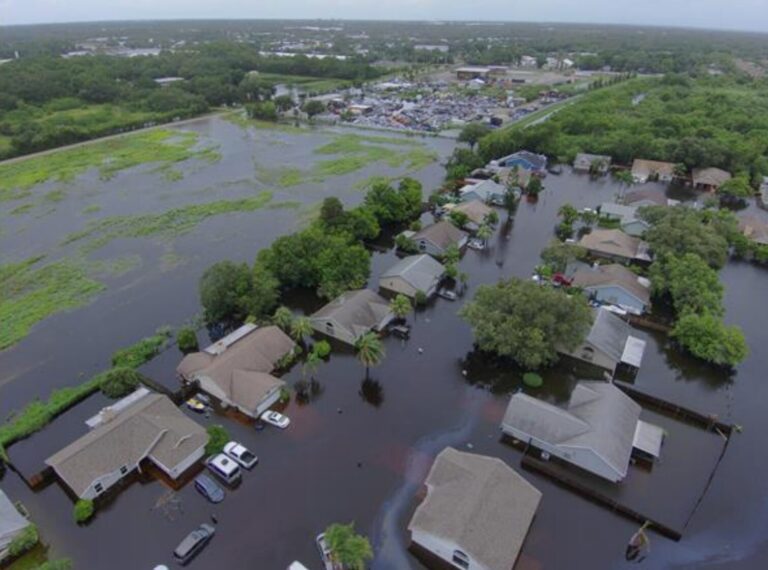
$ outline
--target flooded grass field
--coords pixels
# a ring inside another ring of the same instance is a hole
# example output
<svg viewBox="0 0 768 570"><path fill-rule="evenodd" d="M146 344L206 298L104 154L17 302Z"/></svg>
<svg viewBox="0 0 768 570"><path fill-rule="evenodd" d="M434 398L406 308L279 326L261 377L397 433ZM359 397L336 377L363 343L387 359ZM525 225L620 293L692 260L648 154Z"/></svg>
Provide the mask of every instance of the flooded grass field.
<svg viewBox="0 0 768 570"><path fill-rule="evenodd" d="M219 506L208 505L189 484L170 502L167 488L157 481L132 483L84 528L72 523L72 501L57 483L32 493L17 474L8 472L0 483L11 497L26 504L53 556L71 557L77 569L137 569L170 562L172 550L186 533L215 514L219 522L216 537L190 568L284 569L295 558L313 569L321 566L313 538L331 522L352 522L373 540L376 570L423 568L407 551L405 527L416 505L414 499L434 455L447 445L496 456L520 469L521 452L500 442L499 424L511 391L523 386L518 374L481 361L473 351L471 330L456 314L478 285L513 276L529 278L553 232L560 204L592 207L622 191L616 183L567 173L546 178L545 190L536 203L522 202L512 222L502 222L487 251L468 251L460 265L469 276L469 291L455 303L440 299L410 316L411 340L385 339L387 357L366 382L364 370L351 351L336 351L315 374L321 388L308 404L290 403L285 411L292 421L290 429L258 431L225 417L191 415L203 424L220 423L258 455L261 462ZM351 205L362 200L364 183L374 177L398 177L411 170L430 192L443 178L442 166L399 157L414 150L446 157L453 143L438 139L372 140L380 135L331 130L247 129L221 119L208 119L182 129L197 134L197 149L215 147L219 161L192 159L172 166L182 176L172 181L153 165L133 166L104 181L94 170L85 172L64 185L64 198L48 213L2 214L2 263L15 263L44 254L48 260L76 259L103 289L75 310L58 312L36 324L25 338L0 354L0 418L55 388L80 382L108 366L110 354L167 324L180 325L198 313L197 280L207 265L224 258L251 262L259 249L303 224L323 198L334 195ZM647 568L762 568L768 563L768 478L768 459L760 442L768 426L765 339L767 270L746 263L730 262L720 274L726 289L727 322L743 326L752 353L731 377L677 352L663 335L638 331L648 344L636 387L744 427L734 435L700 505L690 505L707 485L714 459L689 430L670 427L669 457L662 460L668 490L641 489L649 510L670 512L676 501L695 511L678 544L652 533L652 551L642 565ZM521 471L544 495L516 569L623 568L626 542L638 526L532 472ZM28 473L53 450L84 433L83 419L100 407L102 395L95 395L30 439L10 447L11 460ZM544 386L530 392L554 402L564 402L579 377L565 364L546 372ZM320 175L316 165L329 157L315 150L334 143L364 160L357 169ZM173 346L142 369L163 385L173 387L180 354ZM188 214L193 205L262 199L258 208ZM374 252L369 288L376 288L378 275L396 261L393 251ZM293 309L310 312L322 303L312 295L295 294L286 299ZM34 200L61 186L51 181L29 188ZM302 377L296 366L285 378L291 385Z"/></svg>

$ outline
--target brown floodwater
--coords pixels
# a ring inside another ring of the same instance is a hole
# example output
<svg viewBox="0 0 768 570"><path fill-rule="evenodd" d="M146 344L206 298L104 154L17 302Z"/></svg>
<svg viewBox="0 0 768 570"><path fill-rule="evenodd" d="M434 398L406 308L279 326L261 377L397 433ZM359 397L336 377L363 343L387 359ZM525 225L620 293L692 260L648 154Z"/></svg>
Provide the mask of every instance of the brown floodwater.
<svg viewBox="0 0 768 570"><path fill-rule="evenodd" d="M413 327L410 341L386 338L387 357L366 382L363 369L350 351L338 351L315 373L322 390L307 404L290 403L286 410L293 423L285 432L269 428L259 432L225 418L193 416L202 423L221 422L260 457L260 463L220 505L210 506L189 485L178 493L178 508L158 507L167 490L158 482L131 484L85 528L72 523L72 502L57 483L33 494L13 472L0 482L9 496L27 505L53 555L71 557L77 569L137 569L170 562L172 550L186 533L215 514L219 521L216 537L190 568L284 569L295 558L312 568L321 568L313 537L330 523L351 521L374 542L376 569L418 569L422 566L405 550L407 521L416 505L414 498L433 456L448 444L496 456L519 468L520 453L499 441L499 424L510 393L521 386L518 373L483 361L473 352L471 330L455 313L479 285L514 276L528 278L537 264L539 252L553 236L557 210L565 202L592 207L622 191L615 183L567 173L546 178L546 190L535 204L522 203L511 225L502 224L487 252L467 252L460 268L470 276L468 293L454 303L440 299L408 318ZM768 458L759 442L768 427L765 336L768 305L760 302L768 289L768 271L747 263L731 262L720 273L726 288L726 320L744 328L752 351L748 359L730 376L675 351L664 336L638 331L649 343L636 386L743 426L743 433L734 435L725 457L678 543L651 533L652 547L644 568L764 568L768 560ZM48 318L17 346L0 354L0 415L4 416L32 398L75 382L107 366L110 353L166 324L180 324L199 311L196 282L207 264L222 258L251 261L260 248L297 227L300 210L267 210L207 220L192 233L175 240L172 247L186 262L171 270L161 268L160 259L167 245L135 240L111 243L100 255L141 254L143 266L110 282L110 289L85 308ZM108 214L148 211L200 200L202 194L232 197L253 192L253 182L226 183L253 178L253 160L275 165L311 160L312 148L329 138L324 132L302 135L243 130L219 120L209 120L192 127L221 144L222 162L196 167L180 182L170 183L138 169L105 183L86 175L74 200L102 202ZM543 492L543 499L516 569L624 568L624 546L638 526L530 472L522 473ZM713 466L695 430L669 428L675 443L665 447L664 479L650 479L643 497L649 511L663 511L676 503L688 515ZM11 458L30 471L47 453L84 432L82 420L101 404L97 395L30 439L11 448ZM276 192L275 200L297 200L309 205L329 195L338 195L351 205L363 196L351 188L356 180L390 171L375 165L362 172ZM52 246L77 224L54 213L32 239L3 234L3 255L24 257L39 248ZM546 372L544 387L533 393L553 401L565 401L578 376L565 365ZM157 381L172 387L180 354L173 348L145 367ZM370 287L395 258L391 251L374 253ZM427 191L438 184L443 170L437 164L418 173ZM311 311L320 301L299 292L287 298L296 310ZM449 141L426 139L443 156L450 152ZM292 384L302 376L296 368L285 377ZM63 211L80 212L82 203Z"/></svg>

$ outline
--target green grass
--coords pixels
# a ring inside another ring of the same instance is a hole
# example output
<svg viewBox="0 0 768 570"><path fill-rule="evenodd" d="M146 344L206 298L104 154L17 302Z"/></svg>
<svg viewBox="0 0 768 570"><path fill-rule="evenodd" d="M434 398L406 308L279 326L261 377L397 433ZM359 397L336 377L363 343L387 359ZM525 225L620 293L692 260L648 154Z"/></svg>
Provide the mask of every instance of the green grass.
<svg viewBox="0 0 768 570"><path fill-rule="evenodd" d="M84 230L70 234L65 239L63 244L86 240L90 240L83 251L88 252L97 250L117 238L131 238L152 237L168 239L190 232L200 223L207 218L237 212L252 212L267 206L272 198L272 193L267 190L253 197L231 200L223 200L180 207L158 213L108 217L88 223Z"/></svg>
<svg viewBox="0 0 768 570"><path fill-rule="evenodd" d="M136 368L149 361L162 351L166 346L172 335L171 330L160 330L154 335L144 338L132 345L116 351L112 356L112 363L113 367L117 367Z"/></svg>
<svg viewBox="0 0 768 570"><path fill-rule="evenodd" d="M31 187L48 181L69 182L90 169L97 168L102 179L109 179L122 170L147 163L163 163L168 165L195 158L214 162L221 157L214 148L195 149L199 136L196 132L159 129L99 142L0 165L0 202L28 197Z"/></svg>
<svg viewBox="0 0 768 570"><path fill-rule="evenodd" d="M84 208L81 212L83 214L90 214L97 213L101 211L101 206L97 204L93 204Z"/></svg>
<svg viewBox="0 0 768 570"><path fill-rule="evenodd" d="M0 350L7 348L24 338L35 324L52 315L62 311L76 308L85 304L104 289L104 285L90 278L84 265L67 259L43 265L43 256L28 259L19 263L8 264L0 266L0 289L3 293L0 297Z"/></svg>

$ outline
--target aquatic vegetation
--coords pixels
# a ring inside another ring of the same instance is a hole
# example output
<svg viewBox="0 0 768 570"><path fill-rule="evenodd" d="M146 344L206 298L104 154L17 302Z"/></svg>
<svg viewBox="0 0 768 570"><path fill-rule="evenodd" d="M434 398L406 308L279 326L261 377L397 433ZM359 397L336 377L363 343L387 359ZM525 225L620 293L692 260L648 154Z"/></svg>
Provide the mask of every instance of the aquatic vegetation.
<svg viewBox="0 0 768 570"><path fill-rule="evenodd" d="M56 313L84 305L94 296L104 289L104 285L88 277L86 265L67 259L45 265L41 265L44 256L31 258L19 263L13 263L0 266L0 289L4 293L0 298L0 350L7 348L25 337L36 323Z"/></svg>
<svg viewBox="0 0 768 570"><path fill-rule="evenodd" d="M34 209L35 204L31 203L27 203L16 207L9 212L12 215L22 215L29 212Z"/></svg>
<svg viewBox="0 0 768 570"><path fill-rule="evenodd" d="M172 209L159 213L107 217L100 220L95 220L89 223L84 230L73 233L66 237L63 244L89 239L88 243L83 250L87 252L94 251L106 245L114 239L123 238L155 237L169 239L190 232L200 223L209 217L238 212L251 212L265 207L272 200L272 192L265 191L253 197L231 200L222 200L199 204L194 204Z"/></svg>
<svg viewBox="0 0 768 570"><path fill-rule="evenodd" d="M172 336L171 329L159 329L156 334L142 339L134 344L116 351L112 356L112 365L117 368L136 368L147 362L162 351L166 346Z"/></svg>
<svg viewBox="0 0 768 570"><path fill-rule="evenodd" d="M0 165L0 201L19 199L28 196L35 185L50 181L68 182L92 168L96 168L103 179L108 179L125 169L147 163L176 163L195 158L212 162L221 157L215 148L196 149L200 137L196 132L160 129L98 142Z"/></svg>
<svg viewBox="0 0 768 570"><path fill-rule="evenodd" d="M114 277L118 277L136 269L142 265L142 259L140 255L136 254L122 256L111 260L104 260L92 261L88 263L89 273Z"/></svg>
<svg viewBox="0 0 768 570"><path fill-rule="evenodd" d="M88 214L97 213L101 210L101 206L97 204L93 204L84 208L81 212L83 214Z"/></svg>

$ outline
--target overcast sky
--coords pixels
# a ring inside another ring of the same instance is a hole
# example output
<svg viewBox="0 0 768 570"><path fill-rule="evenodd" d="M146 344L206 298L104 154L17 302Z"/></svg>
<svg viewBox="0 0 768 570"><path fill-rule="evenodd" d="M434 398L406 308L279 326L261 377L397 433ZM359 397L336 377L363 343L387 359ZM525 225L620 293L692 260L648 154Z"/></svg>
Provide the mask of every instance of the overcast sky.
<svg viewBox="0 0 768 570"><path fill-rule="evenodd" d="M83 21L192 18L206 19L217 18L313 18L441 20L490 20L638 24L752 30L768 32L768 0L464 0L155 0L0 0L0 25Z"/></svg>

